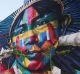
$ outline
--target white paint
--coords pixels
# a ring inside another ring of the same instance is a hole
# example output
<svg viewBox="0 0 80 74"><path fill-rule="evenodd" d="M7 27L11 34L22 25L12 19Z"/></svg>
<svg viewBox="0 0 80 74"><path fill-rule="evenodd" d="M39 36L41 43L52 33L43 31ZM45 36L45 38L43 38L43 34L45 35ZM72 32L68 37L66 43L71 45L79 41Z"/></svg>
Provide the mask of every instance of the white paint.
<svg viewBox="0 0 80 74"><path fill-rule="evenodd" d="M76 32L78 33L74 33L69 35L59 37L59 43L60 47L62 45L69 45L76 46L80 46L80 32Z"/></svg>
<svg viewBox="0 0 80 74"><path fill-rule="evenodd" d="M61 69L57 68L59 67L53 66L52 73L53 74L61 74Z"/></svg>

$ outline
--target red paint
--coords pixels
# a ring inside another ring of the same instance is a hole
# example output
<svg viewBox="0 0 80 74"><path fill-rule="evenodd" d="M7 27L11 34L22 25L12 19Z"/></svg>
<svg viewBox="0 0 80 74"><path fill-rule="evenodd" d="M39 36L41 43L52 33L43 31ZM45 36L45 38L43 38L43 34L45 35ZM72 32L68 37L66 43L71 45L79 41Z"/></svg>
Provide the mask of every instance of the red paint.
<svg viewBox="0 0 80 74"><path fill-rule="evenodd" d="M48 25L48 29L50 37L50 40L53 45L57 39L57 37L56 37L54 28L49 22Z"/></svg>
<svg viewBox="0 0 80 74"><path fill-rule="evenodd" d="M28 23L30 26L32 22L30 21L34 20L32 19L36 17L36 11L33 7L29 7L28 10Z"/></svg>
<svg viewBox="0 0 80 74"><path fill-rule="evenodd" d="M35 60L31 61L31 62L28 67L30 70L35 70L33 71L39 70L44 68L44 66L42 62Z"/></svg>

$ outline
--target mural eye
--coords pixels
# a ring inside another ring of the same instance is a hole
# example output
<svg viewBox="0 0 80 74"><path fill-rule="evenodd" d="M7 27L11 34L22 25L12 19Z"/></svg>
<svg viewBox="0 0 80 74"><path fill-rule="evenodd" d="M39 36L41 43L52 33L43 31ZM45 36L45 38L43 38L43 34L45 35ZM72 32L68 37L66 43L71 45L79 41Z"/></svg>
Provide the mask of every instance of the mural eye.
<svg viewBox="0 0 80 74"><path fill-rule="evenodd" d="M19 27L22 27L22 31L21 32L23 33L28 30L27 24L25 24L27 23L23 24Z"/></svg>
<svg viewBox="0 0 80 74"><path fill-rule="evenodd" d="M23 33L26 31L27 31L27 27L26 24L22 24L16 28L13 33L15 36Z"/></svg>
<svg viewBox="0 0 80 74"><path fill-rule="evenodd" d="M22 29L22 27L18 27L20 28L15 29L13 33L15 34L13 35L17 35L21 33Z"/></svg>
<svg viewBox="0 0 80 74"><path fill-rule="evenodd" d="M34 29L40 26L40 24L37 20L34 24L33 22L33 27Z"/></svg>
<svg viewBox="0 0 80 74"><path fill-rule="evenodd" d="M56 20L52 21L50 21L50 22L54 28L57 28L58 26L58 21Z"/></svg>
<svg viewBox="0 0 80 74"><path fill-rule="evenodd" d="M37 27L41 26L45 24L46 24L46 20L45 19L41 20L43 19L39 19L38 21L37 19L36 26Z"/></svg>
<svg viewBox="0 0 80 74"><path fill-rule="evenodd" d="M38 23L37 27L41 26L39 25Z"/></svg>
<svg viewBox="0 0 80 74"><path fill-rule="evenodd" d="M43 24L46 24L46 21L44 21Z"/></svg>

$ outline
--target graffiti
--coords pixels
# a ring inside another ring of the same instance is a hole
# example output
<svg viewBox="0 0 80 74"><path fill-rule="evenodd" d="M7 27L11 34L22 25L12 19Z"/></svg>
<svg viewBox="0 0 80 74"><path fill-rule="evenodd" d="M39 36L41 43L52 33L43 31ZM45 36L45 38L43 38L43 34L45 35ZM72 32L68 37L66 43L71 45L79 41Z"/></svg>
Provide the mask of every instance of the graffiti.
<svg viewBox="0 0 80 74"><path fill-rule="evenodd" d="M80 54L79 56L80 48L80 31L79 33L80 27L80 11L79 5L80 7L80 1L78 0L75 1L71 0L70 1L66 0L60 1L62 0L29 0L27 1L25 0L24 5L12 14L10 15L11 23L9 23L9 27L10 25L7 35L4 37L8 38L6 42L7 42L7 45L3 46L0 53L0 73L4 72L6 72L6 74L7 74L8 71L14 74L45 74L43 73L48 74L48 71L52 72L51 71L55 66L59 67L62 71L66 72L69 74L74 74L76 73L76 69L80 69Z"/></svg>

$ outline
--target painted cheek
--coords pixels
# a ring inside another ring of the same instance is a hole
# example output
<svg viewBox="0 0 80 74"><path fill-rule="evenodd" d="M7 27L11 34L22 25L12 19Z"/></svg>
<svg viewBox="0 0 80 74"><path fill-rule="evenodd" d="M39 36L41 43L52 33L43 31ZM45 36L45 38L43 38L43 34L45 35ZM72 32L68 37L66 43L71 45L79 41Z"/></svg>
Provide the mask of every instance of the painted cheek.
<svg viewBox="0 0 80 74"><path fill-rule="evenodd" d="M28 67L30 70L36 70L34 71L39 70L44 68L44 64L42 62L34 60L34 61L31 62Z"/></svg>

